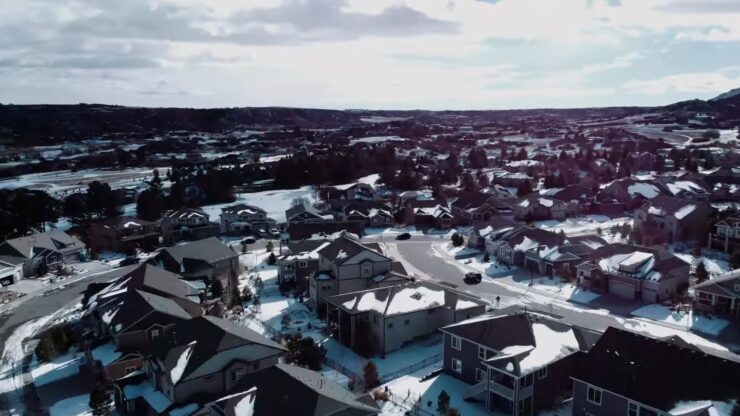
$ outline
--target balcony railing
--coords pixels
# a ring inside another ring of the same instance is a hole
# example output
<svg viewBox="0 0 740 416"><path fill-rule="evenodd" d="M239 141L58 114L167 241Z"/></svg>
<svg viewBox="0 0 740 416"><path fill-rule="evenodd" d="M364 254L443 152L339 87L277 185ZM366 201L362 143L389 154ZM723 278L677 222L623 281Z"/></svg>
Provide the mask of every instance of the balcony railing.
<svg viewBox="0 0 740 416"><path fill-rule="evenodd" d="M509 399L512 400L514 399L514 390L510 388L496 382L490 379L489 388L492 392Z"/></svg>

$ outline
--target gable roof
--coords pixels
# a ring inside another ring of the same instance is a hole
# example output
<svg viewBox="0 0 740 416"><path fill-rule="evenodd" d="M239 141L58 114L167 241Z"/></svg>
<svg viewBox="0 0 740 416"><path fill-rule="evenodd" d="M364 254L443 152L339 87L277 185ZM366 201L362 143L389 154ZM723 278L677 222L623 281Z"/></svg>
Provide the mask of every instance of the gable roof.
<svg viewBox="0 0 740 416"><path fill-rule="evenodd" d="M311 370L291 365L281 363L274 366L246 375L231 391L235 392L231 397L244 397L238 392L254 392L252 415L257 416L286 415L297 416L319 416L332 414L353 415L366 415L379 413L379 409L372 403L366 403L358 399L355 395L319 373ZM233 400L232 403L225 403L219 407L228 416L235 405Z"/></svg>
<svg viewBox="0 0 740 416"><path fill-rule="evenodd" d="M331 296L324 299L351 314L372 311L384 316L389 316L442 307L456 311L479 307L486 303L474 297L450 290L436 284L428 282L412 282L402 284Z"/></svg>
<svg viewBox="0 0 740 416"><path fill-rule="evenodd" d="M475 209L483 205L493 198L490 194L479 192L474 192L470 193L466 193L461 196L450 205L454 207L463 210Z"/></svg>
<svg viewBox="0 0 740 416"><path fill-rule="evenodd" d="M169 316L174 319L187 320L201 315L202 311L199 304L180 298L168 298L135 289L129 289L114 300L96 309L103 320L116 334L129 329L147 315L154 312ZM145 329L153 323L167 324L171 322L148 322L144 323L145 327L138 329Z"/></svg>
<svg viewBox="0 0 740 416"><path fill-rule="evenodd" d="M322 214L314 207L304 201L300 204L293 206L286 210L286 219L289 220L294 216L299 215L303 213L307 213L311 215L316 217L323 218Z"/></svg>
<svg viewBox="0 0 740 416"><path fill-rule="evenodd" d="M389 260L390 260L387 256L383 255L380 251L373 248L368 244L368 245L363 244L356 239L346 234L343 234L337 238L328 245L319 250L319 255L323 256L337 264L341 264L354 257L358 254L364 251L371 251Z"/></svg>
<svg viewBox="0 0 740 416"><path fill-rule="evenodd" d="M286 231L291 240L297 240L308 239L317 236L325 237L327 235L339 232L346 231L355 235L362 236L364 229L364 223L355 221L345 222L326 221L324 222L317 222L297 223L289 224Z"/></svg>
<svg viewBox="0 0 740 416"><path fill-rule="evenodd" d="M736 269L700 283L694 286L694 290L710 292L728 297L734 297L740 299L740 290L736 290L737 285L740 285L740 269Z"/></svg>
<svg viewBox="0 0 740 416"><path fill-rule="evenodd" d="M163 345L160 355L164 369L169 375L173 384L186 380L199 377L219 371L232 362L236 360L247 362L253 362L273 356L283 354L285 350L282 346L266 338L243 325L212 316L200 316L175 325L173 332L174 338L170 345ZM249 347L246 351L238 347Z"/></svg>
<svg viewBox="0 0 740 416"><path fill-rule="evenodd" d="M644 204L641 208L651 215L664 216L672 216L681 221L695 215L705 215L707 211L712 210L711 206L703 202L693 201L659 195Z"/></svg>
<svg viewBox="0 0 740 416"><path fill-rule="evenodd" d="M736 361L698 351L694 348L686 348L680 343L648 337L637 333L610 327L606 331L577 368L574 378L588 383L646 405L665 411L671 410L676 403L682 401L711 400L723 401L735 399L740 387L740 364Z"/></svg>
<svg viewBox="0 0 740 416"><path fill-rule="evenodd" d="M46 232L39 233L7 240L3 242L17 252L20 257L30 259L48 252L60 252L62 254L86 248L85 244L75 237L58 230L54 230Z"/></svg>
<svg viewBox="0 0 740 416"><path fill-rule="evenodd" d="M197 208L184 207L176 210L171 210L164 213L163 218L168 219L175 220L193 218L201 218L209 219L209 216L204 210Z"/></svg>
<svg viewBox="0 0 740 416"><path fill-rule="evenodd" d="M108 284L104 286L98 285L94 286L90 285L86 291L86 295L90 296L91 304L97 298L111 295L115 292L136 289L166 297L177 297L183 299L193 299L199 296L199 291L181 279L179 275L170 272L163 269L147 263L143 263L119 268L106 272L106 276L110 279ZM96 288L98 293L92 293Z"/></svg>
<svg viewBox="0 0 740 416"><path fill-rule="evenodd" d="M239 256L234 250L222 242L216 237L210 237L208 238L195 241L162 249L162 251L167 253L177 262L181 264L187 259L204 261L211 264L217 262L231 258L235 258Z"/></svg>
<svg viewBox="0 0 740 416"><path fill-rule="evenodd" d="M266 214L266 211L256 206L243 203L240 203L228 206L222 208L222 213L237 214L249 214L251 215L259 213Z"/></svg>

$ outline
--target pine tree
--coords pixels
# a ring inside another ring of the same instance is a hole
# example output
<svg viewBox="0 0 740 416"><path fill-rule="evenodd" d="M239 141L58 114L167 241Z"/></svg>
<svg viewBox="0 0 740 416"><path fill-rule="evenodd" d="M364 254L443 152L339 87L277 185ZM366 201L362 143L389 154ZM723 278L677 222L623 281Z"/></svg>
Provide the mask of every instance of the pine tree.
<svg viewBox="0 0 740 416"><path fill-rule="evenodd" d="M709 277L708 272L703 261L701 261L697 264L696 268L696 272L695 272L697 280L700 283L706 281Z"/></svg>
<svg viewBox="0 0 740 416"><path fill-rule="evenodd" d="M377 368L372 360L368 360L363 369L363 380L365 389L369 390L376 387L380 384L379 379Z"/></svg>
<svg viewBox="0 0 740 416"><path fill-rule="evenodd" d="M109 389L107 389L104 383L98 381L90 394L90 399L88 404L91 409L94 416L107 416L112 410Z"/></svg>
<svg viewBox="0 0 740 416"><path fill-rule="evenodd" d="M437 406L437 410L440 412L445 412L449 409L450 397L446 391L442 390L439 395L438 397Z"/></svg>
<svg viewBox="0 0 740 416"><path fill-rule="evenodd" d="M276 263L276 257L274 253L270 253L270 254L267 261L268 265L275 265Z"/></svg>

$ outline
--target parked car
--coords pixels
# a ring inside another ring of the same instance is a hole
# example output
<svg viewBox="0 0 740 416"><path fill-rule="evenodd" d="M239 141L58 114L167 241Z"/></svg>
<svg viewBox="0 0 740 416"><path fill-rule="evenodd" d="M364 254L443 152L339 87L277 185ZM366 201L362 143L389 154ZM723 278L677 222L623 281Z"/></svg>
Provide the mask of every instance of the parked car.
<svg viewBox="0 0 740 416"><path fill-rule="evenodd" d="M469 272L465 274L464 281L469 284L476 284L481 282L482 280L482 274L480 273Z"/></svg>
<svg viewBox="0 0 740 416"><path fill-rule="evenodd" d="M256 239L252 237L248 237L244 239L243 238L242 243L244 245L254 244L256 243Z"/></svg>
<svg viewBox="0 0 740 416"><path fill-rule="evenodd" d="M411 237L410 233L405 232L407 233L402 233L396 236L396 240L407 240L411 238Z"/></svg>
<svg viewBox="0 0 740 416"><path fill-rule="evenodd" d="M136 256L126 256L119 264L119 266L122 267L137 264L139 263L139 258Z"/></svg>

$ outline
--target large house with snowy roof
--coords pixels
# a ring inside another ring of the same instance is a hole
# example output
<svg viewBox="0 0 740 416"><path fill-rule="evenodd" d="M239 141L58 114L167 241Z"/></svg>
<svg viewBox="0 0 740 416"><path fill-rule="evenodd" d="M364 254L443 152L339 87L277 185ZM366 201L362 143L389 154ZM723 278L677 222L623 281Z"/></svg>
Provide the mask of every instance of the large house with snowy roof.
<svg viewBox="0 0 740 416"><path fill-rule="evenodd" d="M695 308L708 313L724 315L730 317L740 320L740 269L737 269L698 284L694 286L694 302Z"/></svg>
<svg viewBox="0 0 740 416"><path fill-rule="evenodd" d="M487 305L478 298L448 289L429 282L414 282L348 293L326 297L327 310L326 319L333 336L343 344L365 355L376 353L382 356L400 348L406 343L414 339L434 333L442 326L483 314Z"/></svg>
<svg viewBox="0 0 740 416"><path fill-rule="evenodd" d="M698 416L729 415L740 388L740 363L726 356L718 356L718 352L704 350L677 337L657 339L633 332L609 327L579 363L572 377L573 385L572 416L607 416L616 415L639 416Z"/></svg>
<svg viewBox="0 0 740 416"><path fill-rule="evenodd" d="M288 225L311 223L331 222L335 219L332 215L323 213L313 206L305 201L301 201L300 203L286 210L286 221Z"/></svg>
<svg viewBox="0 0 740 416"><path fill-rule="evenodd" d="M462 195L451 204L451 212L458 225L472 225L484 223L488 221L496 215L512 215L513 213L510 207L498 201L494 196L480 192L475 192Z"/></svg>
<svg viewBox="0 0 740 416"><path fill-rule="evenodd" d="M490 236L499 235L521 225L520 223L508 217L497 216L494 217L485 224L476 225L470 228L468 235L468 246L472 248L483 249L486 247L486 239Z"/></svg>
<svg viewBox="0 0 740 416"><path fill-rule="evenodd" d="M319 270L310 278L309 287L309 297L311 305L318 308L319 313L323 313L323 305L325 297L373 288L387 286L407 282L409 278L401 265L382 253L378 245L373 243L364 244L355 238L347 234L343 234L327 245L318 250Z"/></svg>
<svg viewBox="0 0 740 416"><path fill-rule="evenodd" d="M640 180L633 178L623 178L611 182L601 187L596 196L597 203L604 204L613 204L618 203L623 205L625 209L631 210L660 195L665 195L669 193L662 185L656 181L648 180Z"/></svg>
<svg viewBox="0 0 740 416"><path fill-rule="evenodd" d="M583 355L596 341L598 335L580 328L571 326L548 316L539 314L513 311L509 310L495 315L481 316L443 327L443 372L471 385L464 398L481 400L490 413L520 416L532 416L545 409L551 408L560 397L568 397L572 384L569 378Z"/></svg>
<svg viewBox="0 0 740 416"><path fill-rule="evenodd" d="M633 300L641 300L647 302L659 302L677 295L681 287L688 285L690 264L661 247L647 247L622 244L609 244L598 248L589 254L589 259L576 266L579 286L602 293L607 293Z"/></svg>
<svg viewBox="0 0 740 416"><path fill-rule="evenodd" d="M403 222L408 225L414 225L420 228L426 228L430 227L434 228L445 229L452 227L453 223L453 216L450 210L444 202L435 200L422 200L410 199L405 202L402 207L403 215Z"/></svg>
<svg viewBox="0 0 740 416"><path fill-rule="evenodd" d="M86 249L86 245L78 239L62 231L55 230L11 239L0 243L0 255L18 258L22 263L23 276L29 277L38 271L40 267L52 268L63 264L79 262Z"/></svg>
<svg viewBox="0 0 740 416"><path fill-rule="evenodd" d="M506 264L510 265L525 266L525 253L533 249L542 249L561 246L565 240L565 236L551 231L524 226L520 226L498 234L493 234L489 236L486 242L486 248L491 250L490 254L495 255L498 260Z"/></svg>
<svg viewBox="0 0 740 416"><path fill-rule="evenodd" d="M680 241L687 239L705 242L709 231L707 221L715 210L706 202L686 200L659 195L644 204L635 210L633 228L641 232L642 244L649 245Z"/></svg>
<svg viewBox="0 0 740 416"><path fill-rule="evenodd" d="M380 201L359 201L347 204L343 209L341 216L342 220L348 222L358 222L367 227L389 227L393 225L394 221L394 216L391 207Z"/></svg>
<svg viewBox="0 0 740 416"><path fill-rule="evenodd" d="M523 199L514 206L514 215L516 219L539 220L554 219L561 220L566 218L569 212L568 205L562 201L547 197L534 195Z"/></svg>
<svg viewBox="0 0 740 416"><path fill-rule="evenodd" d="M205 211L195 208L183 208L176 210L172 210L165 212L160 222L162 237L165 243L170 244L184 240L197 240L219 235L220 228L219 224L211 222L209 216Z"/></svg>
<svg viewBox="0 0 740 416"><path fill-rule="evenodd" d="M150 250L158 245L161 235L159 227L155 223L137 218L127 217L123 216L106 219L91 225L88 229L87 234L90 251L98 253L104 250L108 250L121 253L134 253L137 248L146 250Z"/></svg>
<svg viewBox="0 0 740 416"><path fill-rule="evenodd" d="M308 290L308 279L319 270L319 257L318 252L331 242L326 240L315 239L295 242L287 242L285 251L277 258L278 274L278 283L293 282L299 290Z"/></svg>
<svg viewBox="0 0 740 416"><path fill-rule="evenodd" d="M160 345L144 364L144 372L117 380L114 384L114 397L117 410L123 415L166 414L203 396L224 396L246 375L276 365L285 352L283 347L265 338L243 325L210 316L201 316L176 325L170 336L162 337Z"/></svg>
<svg viewBox="0 0 740 416"><path fill-rule="evenodd" d="M241 235L250 233L258 235L262 235L269 232L271 228L275 228L276 221L268 217L266 211L256 206L241 203L224 207L220 215L220 231L222 234L237 235Z"/></svg>
<svg viewBox="0 0 740 416"><path fill-rule="evenodd" d="M727 253L731 252L740 247L740 218L736 217L729 217L717 222L714 226L714 233L711 237L711 244L714 248L718 248Z"/></svg>

